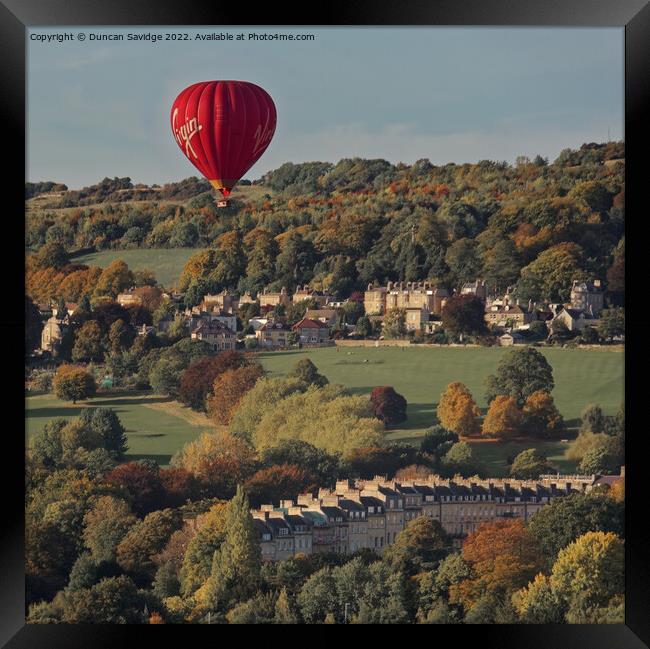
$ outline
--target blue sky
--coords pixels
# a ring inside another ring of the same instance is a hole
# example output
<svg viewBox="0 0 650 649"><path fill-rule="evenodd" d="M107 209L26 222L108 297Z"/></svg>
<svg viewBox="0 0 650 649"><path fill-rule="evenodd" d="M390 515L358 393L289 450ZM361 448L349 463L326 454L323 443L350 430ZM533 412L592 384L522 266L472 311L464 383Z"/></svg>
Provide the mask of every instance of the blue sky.
<svg viewBox="0 0 650 649"><path fill-rule="evenodd" d="M338 160L344 157L379 157L409 164L425 156L435 164L471 162L486 159L514 161L516 156L541 154L553 160L562 149L593 141L624 138L624 44L622 28L575 29L491 28L183 28L31 28L28 35L28 113L27 180L55 180L77 189L108 176L130 176L134 182L163 183L199 174L176 147L169 126L169 108L179 92L193 82L215 79L241 79L259 84L273 97L278 113L277 131L268 149L246 176L253 179L287 161ZM187 32L192 40L195 33L311 33L317 36L313 42L247 41L89 42L40 43L29 39L30 34L54 34L64 31L74 34Z"/></svg>

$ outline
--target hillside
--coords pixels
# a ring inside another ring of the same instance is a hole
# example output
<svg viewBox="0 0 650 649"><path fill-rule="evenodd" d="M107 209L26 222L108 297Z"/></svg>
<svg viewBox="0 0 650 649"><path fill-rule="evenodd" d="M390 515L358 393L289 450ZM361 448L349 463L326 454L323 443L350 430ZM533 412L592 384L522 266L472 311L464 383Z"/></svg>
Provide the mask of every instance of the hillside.
<svg viewBox="0 0 650 649"><path fill-rule="evenodd" d="M624 146L613 142L563 151L555 161L519 159L515 165L485 160L475 164L435 166L423 159L410 166L379 160L346 159L334 164L319 162L283 165L250 185L237 188L227 209L218 209L206 183L195 178L161 187L133 186L128 178L108 180L79 191L52 191L51 187L27 200L26 246L35 251L46 242L59 242L69 251L91 248L100 251L193 248L211 250L194 256L177 284L197 301L205 292L229 288L241 291L308 283L332 290L342 298L372 282L419 280L429 278L450 289L481 276L498 292L514 285L521 300L565 300L572 278L597 277L606 283L609 302L620 303L623 295L624 243Z"/></svg>

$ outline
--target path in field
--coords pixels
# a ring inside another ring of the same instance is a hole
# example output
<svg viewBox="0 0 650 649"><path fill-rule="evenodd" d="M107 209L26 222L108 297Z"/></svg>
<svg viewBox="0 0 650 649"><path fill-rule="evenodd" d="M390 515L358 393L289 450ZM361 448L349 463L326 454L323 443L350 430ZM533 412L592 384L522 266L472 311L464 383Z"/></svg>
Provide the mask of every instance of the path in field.
<svg viewBox="0 0 650 649"><path fill-rule="evenodd" d="M60 417L72 419L79 415L83 407L110 407L117 413L126 429L129 447L127 460L148 458L156 461L162 465L167 465L172 455L186 443L198 437L202 431L214 428L208 418L164 397L142 393L101 395L75 405L59 400L52 394L27 397L26 402L26 434L27 438L41 430L49 419Z"/></svg>

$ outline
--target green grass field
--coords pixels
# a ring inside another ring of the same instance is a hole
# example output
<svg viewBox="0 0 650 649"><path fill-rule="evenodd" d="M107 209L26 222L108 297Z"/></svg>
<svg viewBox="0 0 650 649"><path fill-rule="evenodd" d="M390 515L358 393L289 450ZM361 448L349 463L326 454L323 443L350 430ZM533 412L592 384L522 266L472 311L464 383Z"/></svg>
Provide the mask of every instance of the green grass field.
<svg viewBox="0 0 650 649"><path fill-rule="evenodd" d="M107 250L75 257L74 263L105 267L115 260L120 259L126 263L132 271L140 270L147 268L153 271L159 283L168 289L177 282L188 259L201 249L185 248L176 248L174 249L143 249L121 250Z"/></svg>
<svg viewBox="0 0 650 649"><path fill-rule="evenodd" d="M90 400L73 405L59 400L52 394L26 397L26 433L27 439L42 429L48 420L55 418L76 418L84 407L110 407L117 413L126 430L129 447L127 461L148 458L156 461L161 465L167 465L172 455L186 443L196 438L201 432L210 428L210 424L206 418L166 398L145 393L130 393L126 394L99 395Z"/></svg>
<svg viewBox="0 0 650 649"><path fill-rule="evenodd" d="M387 433L390 439L417 443L424 429L436 423L435 411L440 395L450 382L458 380L467 385L484 413L487 405L484 395L484 379L495 370L500 358L507 350L503 348L427 348L417 346L405 348L383 347L325 348L286 352L263 352L258 357L272 377L285 375L300 358L309 357L331 382L344 384L357 394L368 394L374 386L390 385L406 397L408 404L408 421L399 428ZM554 399L569 427L577 427L581 411L588 403L599 403L607 414L615 414L623 400L624 355L618 350L543 349L543 353L553 368L555 384ZM508 471L504 459L534 445L564 472L576 467L562 458L567 442L547 442L473 443L476 453L495 476Z"/></svg>

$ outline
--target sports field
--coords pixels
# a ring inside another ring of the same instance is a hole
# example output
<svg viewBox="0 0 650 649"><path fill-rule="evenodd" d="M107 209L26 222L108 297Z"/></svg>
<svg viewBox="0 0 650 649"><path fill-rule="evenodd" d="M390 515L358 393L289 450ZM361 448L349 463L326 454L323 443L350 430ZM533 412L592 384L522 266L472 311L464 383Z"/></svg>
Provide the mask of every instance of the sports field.
<svg viewBox="0 0 650 649"><path fill-rule="evenodd" d="M494 372L501 356L509 350L501 348L430 348L415 346L411 347L335 347L285 352L265 352L257 355L271 376L285 375L299 359L309 357L331 382L344 384L357 394L368 394L375 386L390 385L406 397L408 404L408 421L388 433L389 438L417 443L426 428L436 423L435 411L440 395L451 381L460 381L467 385L484 413L487 405L484 394L486 377ZM578 424L581 411L589 403L599 403L607 414L614 414L623 402L624 353L603 348L591 350L571 349L541 349L553 369L555 384L553 397L568 426L574 429ZM563 471L574 470L574 465L561 457L568 444L559 442L472 443L477 454L495 476L507 472L506 458L534 445Z"/></svg>
<svg viewBox="0 0 650 649"><path fill-rule="evenodd" d="M73 259L74 263L105 267L115 260L120 259L126 263L132 271L141 270L147 268L154 272L157 281L166 288L170 288L177 282L188 259L201 249L187 248L161 249L148 249L120 250L108 250L82 255Z"/></svg>
<svg viewBox="0 0 650 649"><path fill-rule="evenodd" d="M124 394L105 394L75 405L61 401L52 394L31 396L26 399L26 436L28 437L41 430L48 420L58 417L72 419L79 415L83 407L110 407L117 413L126 430L129 448L127 460L132 460L148 458L156 461L161 465L166 465L173 454L187 442L197 437L203 430L215 429L206 417L164 397L143 393L133 393Z"/></svg>

